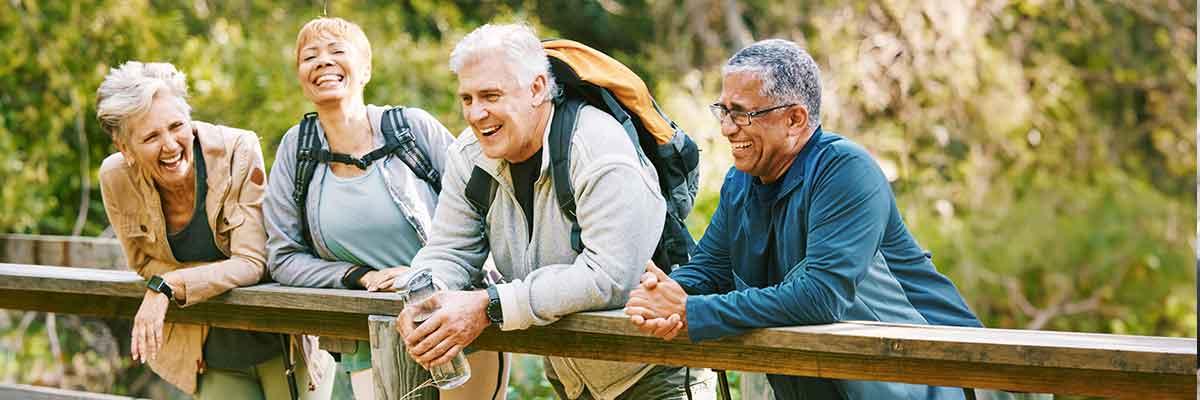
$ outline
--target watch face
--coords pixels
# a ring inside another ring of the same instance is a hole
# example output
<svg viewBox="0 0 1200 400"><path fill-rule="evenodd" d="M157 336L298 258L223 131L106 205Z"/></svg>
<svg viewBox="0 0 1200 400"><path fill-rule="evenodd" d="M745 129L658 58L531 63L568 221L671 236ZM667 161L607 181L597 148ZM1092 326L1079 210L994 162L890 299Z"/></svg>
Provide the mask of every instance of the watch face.
<svg viewBox="0 0 1200 400"><path fill-rule="evenodd" d="M147 287L157 292L161 292L164 281L162 277L155 275L147 282Z"/></svg>
<svg viewBox="0 0 1200 400"><path fill-rule="evenodd" d="M502 316L501 307L498 301L489 301L486 311L489 319L493 322L499 322L502 320Z"/></svg>
<svg viewBox="0 0 1200 400"><path fill-rule="evenodd" d="M173 298L174 296L173 290L165 281L162 277L156 275L151 278L147 283L147 287L152 291L166 295L169 298Z"/></svg>
<svg viewBox="0 0 1200 400"><path fill-rule="evenodd" d="M494 323L503 323L503 314L500 300L494 286L488 289L489 295L489 301L485 311L489 320Z"/></svg>

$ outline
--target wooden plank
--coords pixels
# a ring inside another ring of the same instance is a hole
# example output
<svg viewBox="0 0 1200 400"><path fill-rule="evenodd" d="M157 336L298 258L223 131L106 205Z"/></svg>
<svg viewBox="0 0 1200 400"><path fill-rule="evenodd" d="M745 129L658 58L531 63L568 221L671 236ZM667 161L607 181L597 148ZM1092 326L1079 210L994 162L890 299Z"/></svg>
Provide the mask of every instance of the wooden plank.
<svg viewBox="0 0 1200 400"><path fill-rule="evenodd" d="M895 324L856 321L843 323L755 330L739 336L706 342L711 344L803 350L881 357L897 357L934 360L1139 372L1178 374L1191 374L1195 369L1196 339L1083 333ZM633 327L619 310L586 313L586 318L571 316L554 324L555 329L626 336L644 336ZM688 343L682 335L674 341Z"/></svg>
<svg viewBox="0 0 1200 400"><path fill-rule="evenodd" d="M411 399L436 400L440 398L440 392L430 384L431 374L419 365L407 354L403 343L395 329L396 318L391 316L369 316L368 326L370 330L372 365L377 400L398 400Z"/></svg>
<svg viewBox="0 0 1200 400"><path fill-rule="evenodd" d="M1195 392L1195 376L1044 367L895 358L763 347L752 347L721 343L688 344L684 342L665 342L653 338L590 334L568 333L555 329L548 327L532 328L518 335L499 334L489 328L473 345L481 349L619 361L646 362L745 371L846 379L906 382L961 387L975 387L1027 392L1041 392L1125 398L1164 399L1179 399Z"/></svg>
<svg viewBox="0 0 1200 400"><path fill-rule="evenodd" d="M165 318L170 322L202 324L228 328L294 334L309 334L359 340L368 340L367 320L365 315L322 311L304 311L206 302L182 309L172 305ZM84 294L35 292L7 289L0 289L0 308L60 313L103 318L132 319L140 305L141 297L101 296Z"/></svg>
<svg viewBox="0 0 1200 400"><path fill-rule="evenodd" d="M128 264L117 240L110 238L100 238L11 234L0 234L0 262L94 268L116 270L128 270Z"/></svg>
<svg viewBox="0 0 1200 400"><path fill-rule="evenodd" d="M737 337L708 342L768 348L785 347L793 349L873 356L1085 369L1176 374L1192 374L1195 370L1195 339L1084 333L907 325L870 322L845 323L757 330ZM285 287L275 284L266 284L235 289L208 302L218 304L370 315L397 315L403 306L396 294L346 290ZM0 264L0 288L141 297L144 292L140 278L135 273L124 271L102 271L8 264ZM644 336L631 325L619 310L572 315L553 325L556 330L627 336ZM1098 350L1104 350L1105 357L1096 357ZM675 341L687 343L682 336Z"/></svg>
<svg viewBox="0 0 1200 400"><path fill-rule="evenodd" d="M857 322L849 323L759 330L728 340L740 345L818 350L843 353L997 363L1181 374L1194 372L1195 341L1191 339L1081 333L946 327ZM239 288L208 303L374 315L395 315L401 310L402 304L394 294L343 290L284 287L276 284L267 284L246 288ZM64 268L0 264L0 288L123 296L140 298L144 292L141 279L131 272L99 271ZM554 325L556 329L592 333L641 336L617 310L569 317ZM1099 360L1095 359L1093 350L1107 350L1117 355ZM826 340L829 334L844 339L832 343Z"/></svg>
<svg viewBox="0 0 1200 400"><path fill-rule="evenodd" d="M1138 397L1171 399L1195 391L1193 376L1130 373L947 362L933 363L916 360L798 351L785 349L706 344L692 345L678 341L666 342L653 338L593 334L559 330L552 327L532 328L526 331L501 333L489 328L474 344L481 349L622 361L646 362L837 378L902 381L953 386L983 387L1008 390L1108 396L1146 393ZM293 333L305 333L362 338L368 335L361 316L314 311L303 313L294 311L212 304L203 304L181 310L171 309L167 319L180 322L207 323L223 327ZM139 299L125 297L99 303L93 295L59 294L50 302L43 296L30 296L29 292L0 290L0 308L39 309L43 311L128 318L135 313ZM14 299L27 298L26 303L14 305ZM596 317L592 313L572 317ZM772 360L769 365L758 360Z"/></svg>
<svg viewBox="0 0 1200 400"><path fill-rule="evenodd" d="M273 283L268 283L232 290L205 303L213 303L297 310L311 310L370 315L397 315L404 305L395 293L368 292L359 290L325 289L289 287ZM123 297L143 297L145 290L145 281L132 271L112 271L0 263L0 289L25 289L61 293L85 293Z"/></svg>
<svg viewBox="0 0 1200 400"><path fill-rule="evenodd" d="M847 379L879 380L1037 392L1107 396L1136 395L1141 398L1185 398L1195 394L1195 339L1056 332L920 326L858 322L758 330L739 336L692 345L683 338L668 342L640 334L618 310L575 314L549 326L504 333L488 328L475 344L479 349L610 360L644 362ZM368 339L367 315L396 315L402 306L394 295L353 291L288 288L273 284L236 289L211 301L182 310L173 308L168 314L168 319L245 329ZM0 307L131 318L144 290L135 274L118 271L98 271L0 264Z"/></svg>
<svg viewBox="0 0 1200 400"><path fill-rule="evenodd" d="M0 383L0 399L46 400L132 400L132 397L95 393L63 389L28 385Z"/></svg>

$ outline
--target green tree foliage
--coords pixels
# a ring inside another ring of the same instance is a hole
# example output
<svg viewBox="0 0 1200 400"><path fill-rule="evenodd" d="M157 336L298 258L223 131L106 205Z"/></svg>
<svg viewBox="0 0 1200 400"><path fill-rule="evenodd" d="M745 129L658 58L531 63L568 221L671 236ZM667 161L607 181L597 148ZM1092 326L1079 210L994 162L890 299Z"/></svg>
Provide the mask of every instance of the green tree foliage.
<svg viewBox="0 0 1200 400"><path fill-rule="evenodd" d="M563 37L590 44L624 61L647 80L667 112L698 139L704 150L702 196L689 223L699 236L715 206L720 179L731 164L726 142L704 107L719 95L721 63L738 48L759 39L783 36L808 48L823 69L823 126L866 145L889 176L909 226L988 326L1195 337L1196 130L1196 1L1190 0L1048 2L1040 0L927 1L619 0L507 0L467 1L403 0L330 3L328 13L360 23L372 40L374 74L366 94L369 103L410 105L428 109L456 133L464 127L453 93L457 83L445 64L455 41L480 24L492 21L530 21L546 37ZM94 91L109 68L128 60L168 61L189 75L195 119L255 130L262 137L268 164L284 131L313 107L298 93L293 60L295 34L304 22L322 13L322 2L249 0L47 2L12 0L0 6L0 152L0 232L97 235L107 224L98 196L96 169L113 147L95 121ZM524 393L544 392L546 387L522 382Z"/></svg>

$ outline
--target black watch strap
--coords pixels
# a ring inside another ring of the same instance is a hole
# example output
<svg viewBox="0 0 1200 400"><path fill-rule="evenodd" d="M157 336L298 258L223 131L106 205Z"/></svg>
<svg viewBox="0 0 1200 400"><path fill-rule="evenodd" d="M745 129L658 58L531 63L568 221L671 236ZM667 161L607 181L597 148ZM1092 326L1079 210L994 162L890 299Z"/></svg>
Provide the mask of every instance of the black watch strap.
<svg viewBox="0 0 1200 400"><path fill-rule="evenodd" d="M498 325L502 324L504 319L503 316L503 312L499 295L498 290L496 285L489 285L486 290L488 294L489 300L486 310L487 316L491 323Z"/></svg>
<svg viewBox="0 0 1200 400"><path fill-rule="evenodd" d="M147 288L155 292L166 295L169 300L174 300L175 298L173 290L162 277L158 275L154 275L147 283Z"/></svg>
<svg viewBox="0 0 1200 400"><path fill-rule="evenodd" d="M350 289L365 289L361 282L361 278L373 269L363 266L354 266L350 271L343 276L342 281L343 286Z"/></svg>

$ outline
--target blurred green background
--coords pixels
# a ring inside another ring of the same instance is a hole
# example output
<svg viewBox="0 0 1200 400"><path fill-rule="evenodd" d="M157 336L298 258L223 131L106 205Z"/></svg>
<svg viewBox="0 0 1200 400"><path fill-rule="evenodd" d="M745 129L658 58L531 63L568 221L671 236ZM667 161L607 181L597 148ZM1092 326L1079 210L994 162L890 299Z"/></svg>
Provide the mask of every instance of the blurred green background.
<svg viewBox="0 0 1200 400"><path fill-rule="evenodd" d="M375 72L366 94L368 103L409 105L428 109L455 133L465 128L453 94L457 82L446 66L453 44L473 28L490 21L532 23L543 37L570 38L596 47L628 64L648 82L661 106L702 144L703 180L698 205L689 222L698 238L716 204L720 179L732 163L717 123L704 108L719 96L721 63L737 49L758 39L783 36L808 48L823 70L823 125L868 147L890 179L909 227L988 327L1195 337L1196 137L1196 2L1192 0L779 1L775 0L530 0L458 1L400 0L396 1L330 1L327 12L361 24L373 43ZM292 60L295 35L304 22L323 13L320 1L9 1L0 7L0 232L99 235L107 225L95 176L101 160L115 150L95 120L94 92L109 68L128 60L172 62L188 75L195 119L253 130L260 134L269 166L283 132L313 107L299 93ZM26 382L104 392L153 396L161 393L152 376L121 355L121 341L106 324L70 317L0 310L0 382ZM519 399L549 394L537 362L525 359L516 370L510 390Z"/></svg>

